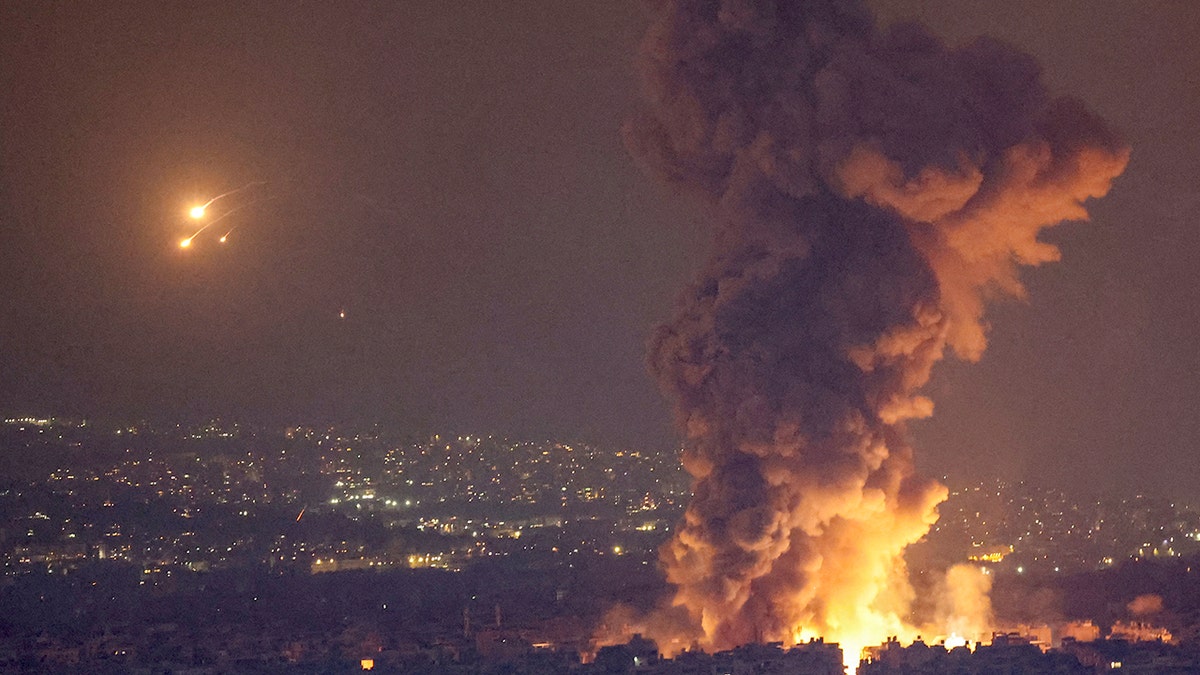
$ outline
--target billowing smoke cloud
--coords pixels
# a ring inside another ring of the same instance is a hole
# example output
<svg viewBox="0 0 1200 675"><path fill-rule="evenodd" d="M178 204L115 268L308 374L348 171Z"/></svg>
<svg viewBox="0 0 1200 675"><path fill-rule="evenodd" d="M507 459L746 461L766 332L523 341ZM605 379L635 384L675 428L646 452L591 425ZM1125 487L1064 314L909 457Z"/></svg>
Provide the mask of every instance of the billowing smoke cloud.
<svg viewBox="0 0 1200 675"><path fill-rule="evenodd" d="M932 414L932 402L918 393L949 346L961 358L978 359L985 347L984 303L989 297L1022 294L1017 268L1058 259L1058 249L1037 239L1041 229L1064 220L1085 220L1084 200L1103 195L1126 164L1128 150L1078 101L1048 95L1033 59L988 38L952 50L917 25L879 31L863 4L844 0L657 0L642 54L648 110L626 128L628 146L652 171L710 204L719 222L713 254L671 321L657 330L650 347L650 368L674 403L678 424L686 439L685 466L694 478L694 496L683 523L660 555L674 593L673 606L647 625L675 627L655 634L668 653L695 643L712 650L762 639L792 641L817 634L855 646L906 633L911 592L901 554L928 531L945 487L915 475L904 421Z"/></svg>

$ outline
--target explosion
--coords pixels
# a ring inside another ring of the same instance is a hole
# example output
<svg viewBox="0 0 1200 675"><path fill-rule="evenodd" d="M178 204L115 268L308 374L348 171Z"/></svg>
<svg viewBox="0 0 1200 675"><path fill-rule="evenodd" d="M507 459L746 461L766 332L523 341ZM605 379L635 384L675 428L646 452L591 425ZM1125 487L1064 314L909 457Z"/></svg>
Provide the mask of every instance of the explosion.
<svg viewBox="0 0 1200 675"><path fill-rule="evenodd" d="M1058 260L1057 248L1037 239L1043 227L1087 218L1082 202L1105 194L1128 160L1128 148L1077 100L1050 96L1033 59L989 38L951 49L918 25L879 30L863 3L844 0L656 0L640 58L649 106L625 128L627 147L654 173L708 203L718 223L712 255L670 322L658 328L650 343L649 366L673 404L695 493L682 523L660 554L673 593L670 605L637 623L669 654L694 645L712 651L758 641L793 643L817 636L841 643L852 665L862 647L890 636L915 637L904 551L933 525L946 488L915 473L905 423L932 414L933 403L919 392L948 347L961 359L978 360L985 347L984 304L990 298L1023 295L1018 267ZM974 580L939 603L958 624L971 624L954 595L975 596Z"/></svg>

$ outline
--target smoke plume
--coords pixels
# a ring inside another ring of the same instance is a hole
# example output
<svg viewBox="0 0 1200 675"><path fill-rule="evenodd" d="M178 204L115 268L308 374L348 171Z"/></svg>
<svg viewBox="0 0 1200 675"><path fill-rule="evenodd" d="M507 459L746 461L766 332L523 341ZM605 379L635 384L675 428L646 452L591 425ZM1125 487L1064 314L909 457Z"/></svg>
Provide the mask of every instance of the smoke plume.
<svg viewBox="0 0 1200 675"><path fill-rule="evenodd" d="M959 564L948 568L936 598L937 610L934 618L933 635L940 631L944 637L955 639L963 644L989 640L994 626L994 619L990 596L992 577L976 565Z"/></svg>
<svg viewBox="0 0 1200 675"><path fill-rule="evenodd" d="M912 594L903 560L904 548L926 534L947 491L941 484L915 475L904 422L932 414L933 403L918 393L949 346L959 358L978 360L985 347L984 301L1023 293L1018 269L1058 259L1058 249L1037 239L1041 229L1065 220L1085 220L1084 200L1104 195L1127 161L1128 151L1103 123L1073 99L1049 96L1033 59L989 38L951 49L917 25L878 30L864 4L843 0L656 0L640 59L649 106L625 128L628 147L653 173L710 204L718 222L712 255L671 321L657 329L650 346L650 368L673 403L695 492L683 522L661 553L674 602L645 625L668 654L693 644L716 650L758 640L795 641L821 635L853 648L911 632L908 614Z"/></svg>
<svg viewBox="0 0 1200 675"><path fill-rule="evenodd" d="M1136 617L1145 617L1162 612L1164 606L1162 596L1155 594L1144 594L1138 596L1128 603L1126 607L1130 614Z"/></svg>

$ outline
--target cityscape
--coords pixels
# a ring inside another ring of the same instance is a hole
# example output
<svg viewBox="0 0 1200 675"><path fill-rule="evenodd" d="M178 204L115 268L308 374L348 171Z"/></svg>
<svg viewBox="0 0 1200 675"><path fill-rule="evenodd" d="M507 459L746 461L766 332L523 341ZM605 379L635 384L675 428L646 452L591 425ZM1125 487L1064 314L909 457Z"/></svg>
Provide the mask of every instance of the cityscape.
<svg viewBox="0 0 1200 675"><path fill-rule="evenodd" d="M9 471L0 490L0 604L14 609L6 614L0 662L5 668L143 670L189 672L358 669L366 658L382 671L487 672L519 664L523 672L601 672L635 655L641 672L694 672L736 663L775 662L790 672L843 672L837 645L761 646L708 656L696 651L662 659L651 641L606 647L598 629L615 603L644 607L663 589L657 551L682 516L690 488L676 451L595 446L563 440L519 441L487 435L430 434L414 438L381 428L295 427L272 429L215 420L202 424L107 426L82 420L25 417L3 419L0 437L6 456L23 458L24 472ZM1139 494L1086 499L1036 485L995 482L952 487L937 523L907 556L914 575L967 563L990 577L997 624L1012 628L975 659L1025 659L1031 668L1052 645L1054 659L1093 665L1114 649L1100 637L1126 636L1152 650L1131 655L1177 665L1192 663L1181 646L1200 636L1200 617L1178 605L1186 593L1200 593L1200 507ZM900 672L909 661L968 664L953 646L884 644L871 651L859 673ZM1113 578L1129 579L1128 587L1105 588ZM74 608L65 624L62 607Z"/></svg>
<svg viewBox="0 0 1200 675"><path fill-rule="evenodd" d="M1067 675L1200 673L1200 291L1196 278L1200 169L1200 14L1190 2L1098 3L1093 0L616 0L601 2L386 0L203 2L0 2L0 675L320 675L370 672L415 675Z"/></svg>

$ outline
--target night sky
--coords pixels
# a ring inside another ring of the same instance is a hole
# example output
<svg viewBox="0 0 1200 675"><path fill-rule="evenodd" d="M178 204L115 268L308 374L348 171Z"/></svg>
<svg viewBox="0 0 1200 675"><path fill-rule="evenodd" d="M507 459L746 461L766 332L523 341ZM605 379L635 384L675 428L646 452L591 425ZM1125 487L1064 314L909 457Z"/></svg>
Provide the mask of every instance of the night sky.
<svg viewBox="0 0 1200 675"><path fill-rule="evenodd" d="M637 2L437 2L139 3L3 3L0 15L0 413L198 420L216 415L259 422L377 421L398 426L672 446L667 407L644 369L645 340L706 254L710 229L702 210L645 177L622 146L620 126L639 104L634 55L646 20ZM1026 273L1030 299L991 308L991 346L979 364L942 363L928 389L938 412L914 427L919 467L933 476L1026 478L1075 489L1147 489L1188 497L1200 475L1200 290L1195 274L1200 238L1194 215L1200 208L1200 10L1185 0L1130 3L1087 0L877 0L872 3L884 21L916 18L953 43L987 32L1037 56L1054 91L1077 95L1127 136L1133 158L1108 197L1091 205L1092 223L1066 224L1050 233L1065 261ZM236 227L224 246L209 231L184 250L177 242L197 229L186 208L254 181L266 181L217 204L247 206L224 221Z"/></svg>

